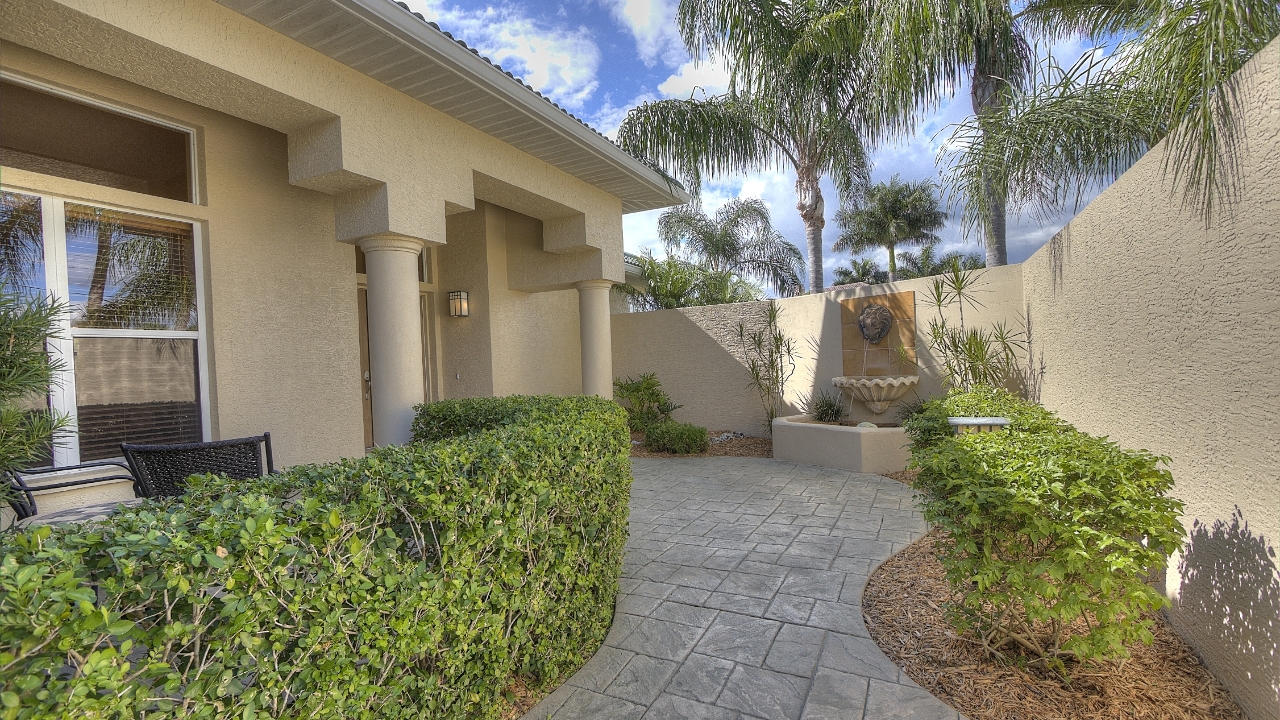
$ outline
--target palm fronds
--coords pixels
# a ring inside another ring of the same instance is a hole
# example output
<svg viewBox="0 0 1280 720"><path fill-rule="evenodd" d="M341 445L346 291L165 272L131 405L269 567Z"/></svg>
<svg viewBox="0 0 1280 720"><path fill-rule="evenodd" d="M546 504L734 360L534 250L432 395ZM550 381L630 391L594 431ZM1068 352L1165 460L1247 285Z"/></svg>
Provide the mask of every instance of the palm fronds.
<svg viewBox="0 0 1280 720"><path fill-rule="evenodd" d="M767 206L759 199L733 199L720 207L712 218L690 204L666 211L659 219L659 236L670 253L683 253L693 261L714 272L726 272L762 280L781 296L801 294L804 288L801 278L805 265L801 251L774 229Z"/></svg>
<svg viewBox="0 0 1280 720"><path fill-rule="evenodd" d="M964 204L963 219L966 232L981 228L999 208L990 205L983 187L993 185L1007 194L1009 210L1043 218L1079 202L1080 198L1119 176L1158 141L1167 143L1161 167L1179 201L1208 223L1237 197L1241 134L1238 120L1244 87L1230 78L1280 31L1280 5L1270 0L1040 0L1030 3L1018 18L1029 27L1059 35L1079 33L1103 40L1120 33L1122 40L1109 56L1087 55L1069 69L1060 68L1051 56L1043 62L1028 90L1010 89L1010 102L997 112L961 123L940 158L950 164L945 176L949 195Z"/></svg>
<svg viewBox="0 0 1280 720"><path fill-rule="evenodd" d="M889 280L896 279L896 249L897 245L937 243L940 239L934 232L945 225L946 216L935 193L935 186L929 181L904 181L897 174L887 183L878 183L867 190L864 198L856 208L843 210L837 216L843 231L834 246L834 250L858 253L883 247L889 254Z"/></svg>

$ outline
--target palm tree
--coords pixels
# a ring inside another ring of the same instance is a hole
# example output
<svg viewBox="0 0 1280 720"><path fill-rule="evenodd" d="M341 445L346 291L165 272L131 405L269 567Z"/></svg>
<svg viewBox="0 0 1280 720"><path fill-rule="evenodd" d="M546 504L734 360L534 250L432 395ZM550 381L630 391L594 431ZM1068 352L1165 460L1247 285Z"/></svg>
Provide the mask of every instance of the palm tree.
<svg viewBox="0 0 1280 720"><path fill-rule="evenodd" d="M936 276L957 269L964 271L978 270L986 267L982 256L975 254L966 254L955 251L936 255L937 243L923 245L916 254L909 251L898 253L898 261L903 269L899 276L904 279Z"/></svg>
<svg viewBox="0 0 1280 720"><path fill-rule="evenodd" d="M1185 206L1196 209L1209 224L1216 207L1229 206L1238 191L1239 92L1223 84L1280 32L1280 6L1273 0L1140 0L1116 3L1097 0L1032 0L1019 17L1027 27L1052 36L1084 34L1098 41L1121 38L1110 59L1086 58L1067 70L1047 59L1029 90L1011 89L1009 103L985 119L966 122L955 133L948 183L960 196L975 197L980 182L993 180L1008 189L1011 208L1042 214L1054 213L1118 176L1162 138L1169 144L1163 170ZM975 202L967 222L980 222L988 209Z"/></svg>
<svg viewBox="0 0 1280 720"><path fill-rule="evenodd" d="M761 289L731 272L711 270L673 255L658 261L650 252L640 256L635 256L633 262L640 267L641 283L637 286L626 284L615 284L614 289L626 298L633 311L647 311L751 301L764 298Z"/></svg>
<svg viewBox="0 0 1280 720"><path fill-rule="evenodd" d="M888 183L878 183L867 190L864 199L856 210L840 212L837 219L844 231L834 245L834 250L858 253L882 247L888 251L888 280L897 280L896 248L900 245L937 243L940 239L934 232L945 225L946 213L941 209L931 181L905 182L896 174Z"/></svg>
<svg viewBox="0 0 1280 720"><path fill-rule="evenodd" d="M888 281L888 275L885 271L881 270L876 262L867 258L854 258L848 268L838 266L833 272L835 285L845 285L857 283L874 284L882 283Z"/></svg>
<svg viewBox="0 0 1280 720"><path fill-rule="evenodd" d="M910 95L919 103L930 105L953 93L962 78L968 76L973 113L979 122L1003 111L1011 92L1023 88L1031 71L1032 53L1008 0L901 0L886 2L847 4L813 21L796 48L801 55L841 55L871 44L893 49L883 59L876 81L894 89L885 92ZM981 214L988 266L1007 264L1005 190L996 176L979 178Z"/></svg>
<svg viewBox="0 0 1280 720"><path fill-rule="evenodd" d="M773 228L767 206L760 199L734 199L721 206L710 218L695 205L686 205L666 211L659 219L658 232L669 253L685 253L696 263L715 273L730 273L763 281L781 296L799 295L805 290L801 278L805 265L801 251Z"/></svg>
<svg viewBox="0 0 1280 720"><path fill-rule="evenodd" d="M34 285L43 285L43 278L34 277L43 260L43 239L41 206L39 197L0 191L0 287L9 292L29 296Z"/></svg>
<svg viewBox="0 0 1280 720"><path fill-rule="evenodd" d="M825 208L820 182L824 176L833 179L842 207L855 199L868 180L867 145L897 130L910 112L910 103L898 96L898 87L875 82L875 53L887 48L862 44L851 53L801 56L794 52L810 24L839 7L834 1L745 3L738 0L681 0L678 13L681 32L688 50L698 62L715 58L726 62L732 79L728 93L702 99L672 99L646 103L628 113L617 134L622 148L672 172L696 193L704 176L719 176L784 168L796 173L797 209L806 229L809 291L820 292L823 287L823 233Z"/></svg>

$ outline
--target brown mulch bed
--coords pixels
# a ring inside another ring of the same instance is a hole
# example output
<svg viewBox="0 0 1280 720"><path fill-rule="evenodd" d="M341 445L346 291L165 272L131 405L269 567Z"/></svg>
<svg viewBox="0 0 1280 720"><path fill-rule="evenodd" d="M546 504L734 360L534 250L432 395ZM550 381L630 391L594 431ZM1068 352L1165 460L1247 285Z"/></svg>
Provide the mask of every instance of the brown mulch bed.
<svg viewBox="0 0 1280 720"><path fill-rule="evenodd" d="M1132 657L1123 662L1104 662L1070 668L1072 680L1068 687L1051 670L1025 670L986 658L977 642L960 637L947 621L941 607L952 597L933 545L942 537L936 530L887 560L871 577L863 596L863 609L868 631L879 646L910 678L972 720L1138 720L1206 718L1240 720L1247 718L1224 688L1209 673L1190 648L1156 615L1154 644L1131 646Z"/></svg>
<svg viewBox="0 0 1280 720"><path fill-rule="evenodd" d="M682 455L649 451L641 444L636 444L636 441L643 442L643 433L631 433L632 441L631 456L649 458L681 458L727 456L750 457L773 457L771 438L746 437L730 439L717 443L710 443L707 453ZM729 431L712 431L708 434L713 438Z"/></svg>
<svg viewBox="0 0 1280 720"><path fill-rule="evenodd" d="M505 690L504 694L509 704L509 708L501 715L502 720L516 720L537 705L553 688L542 691L531 689L522 678L516 677Z"/></svg>
<svg viewBox="0 0 1280 720"><path fill-rule="evenodd" d="M909 469L900 471L885 473L884 476L902 483L911 486L920 470L913 470Z"/></svg>

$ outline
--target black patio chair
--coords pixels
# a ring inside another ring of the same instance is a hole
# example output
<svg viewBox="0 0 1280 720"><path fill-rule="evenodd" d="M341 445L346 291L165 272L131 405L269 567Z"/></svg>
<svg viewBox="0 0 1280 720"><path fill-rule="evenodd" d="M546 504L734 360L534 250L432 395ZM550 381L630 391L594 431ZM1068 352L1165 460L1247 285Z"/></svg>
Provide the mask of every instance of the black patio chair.
<svg viewBox="0 0 1280 720"><path fill-rule="evenodd" d="M141 497L153 498L178 496L184 493L187 478L193 475L212 473L234 479L250 479L274 473L270 432L258 436L210 442L164 445L138 445L122 443L120 447L133 474L135 494ZM265 473L263 459L264 454L260 446L265 448Z"/></svg>
<svg viewBox="0 0 1280 720"><path fill-rule="evenodd" d="M72 466L4 471L4 475L9 488L8 502L19 520L27 519L35 516L38 511L33 491L55 489L80 486L125 479L133 481L136 489L136 480L124 463L110 461L101 461L80 464ZM31 486L25 481L28 477L44 475L52 473L64 473L104 467L117 467L124 471L124 474L111 474Z"/></svg>

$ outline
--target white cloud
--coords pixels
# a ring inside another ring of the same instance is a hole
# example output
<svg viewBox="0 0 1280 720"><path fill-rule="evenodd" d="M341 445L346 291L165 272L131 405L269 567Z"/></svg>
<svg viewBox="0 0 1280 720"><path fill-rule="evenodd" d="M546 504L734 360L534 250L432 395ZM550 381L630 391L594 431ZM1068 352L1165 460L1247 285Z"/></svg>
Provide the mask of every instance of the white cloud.
<svg viewBox="0 0 1280 720"><path fill-rule="evenodd" d="M629 111L643 103L659 99L655 94L645 92L641 94L622 106L613 105L611 97L607 96L598 110L590 116L590 124L611 140L616 140L618 128Z"/></svg>
<svg viewBox="0 0 1280 720"><path fill-rule="evenodd" d="M598 87L597 73L601 59L599 49L587 27L552 27L534 20L514 6L488 6L478 9L467 9L431 0L406 0L412 8L468 44L562 106L576 110L582 108Z"/></svg>
<svg viewBox="0 0 1280 720"><path fill-rule="evenodd" d="M665 97L683 99L694 97L699 99L727 92L730 79L729 73L722 63L705 61L700 63L686 61L673 74L656 87Z"/></svg>
<svg viewBox="0 0 1280 720"><path fill-rule="evenodd" d="M610 139L616 139L617 129L629 111L643 103L665 98L679 98L686 99L692 96L700 98L725 92L728 87L729 73L721 64L705 63L696 66L692 61L687 61L665 80L657 86L658 94L646 90L622 105L614 105L610 96L606 96L604 103L590 118L592 124Z"/></svg>
<svg viewBox="0 0 1280 720"><path fill-rule="evenodd" d="M668 66L678 64L684 56L684 49L676 27L673 5L663 0L602 0L602 4L609 9L615 20L627 28L635 39L638 56L645 65L652 66L660 60Z"/></svg>

